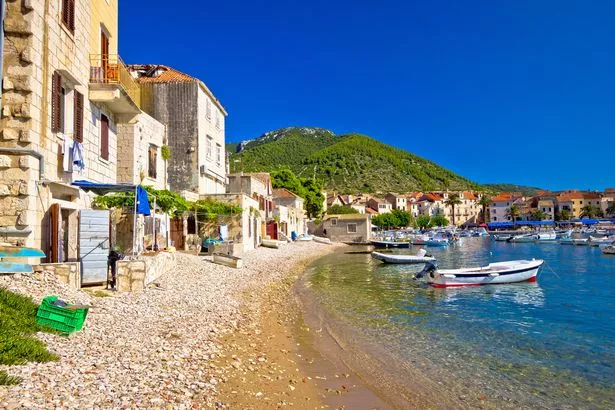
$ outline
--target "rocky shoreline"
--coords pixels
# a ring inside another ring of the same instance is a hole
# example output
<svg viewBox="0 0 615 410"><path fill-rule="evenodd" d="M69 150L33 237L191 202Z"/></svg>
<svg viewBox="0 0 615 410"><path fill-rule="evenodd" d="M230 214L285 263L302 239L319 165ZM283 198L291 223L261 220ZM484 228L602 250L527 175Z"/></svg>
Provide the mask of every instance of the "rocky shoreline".
<svg viewBox="0 0 615 410"><path fill-rule="evenodd" d="M223 339L234 333L245 334L245 327L257 317L246 317L244 306L246 292L254 296L250 315L258 314L258 296L274 283L286 278L297 264L333 250L334 246L304 242L289 244L279 249L261 248L244 256L245 268L238 270L213 264L207 258L181 253L177 254L176 267L159 278L155 285L138 294L116 293L109 297L96 297L92 292L71 289L61 284L49 273L0 277L0 285L12 291L31 296L38 303L46 295L55 294L66 300L91 306L84 330L69 337L43 333L37 334L61 360L48 363L33 363L7 368L10 374L24 378L20 385L0 387L0 408L61 408L70 409L137 408L200 408L225 407L218 394L218 386L227 381L226 370L215 360L224 353Z"/></svg>

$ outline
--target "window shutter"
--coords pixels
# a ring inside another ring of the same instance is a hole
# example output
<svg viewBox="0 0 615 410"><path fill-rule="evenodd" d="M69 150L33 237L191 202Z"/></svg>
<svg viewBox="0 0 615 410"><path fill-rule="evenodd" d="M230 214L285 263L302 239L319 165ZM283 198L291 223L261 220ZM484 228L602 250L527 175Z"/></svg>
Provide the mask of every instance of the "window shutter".
<svg viewBox="0 0 615 410"><path fill-rule="evenodd" d="M83 140L83 102L84 100L83 95L75 90L74 93L74 139L82 144Z"/></svg>
<svg viewBox="0 0 615 410"><path fill-rule="evenodd" d="M69 12L68 14L69 6L69 0L62 0L61 20L63 24L67 27L68 27L69 23Z"/></svg>
<svg viewBox="0 0 615 410"><path fill-rule="evenodd" d="M105 115L101 115L101 157L106 160L110 159L109 158L109 120Z"/></svg>
<svg viewBox="0 0 615 410"><path fill-rule="evenodd" d="M68 0L68 23L67 25L70 31L74 34L75 28L75 1L73 0Z"/></svg>
<svg viewBox="0 0 615 410"><path fill-rule="evenodd" d="M51 98L52 118L52 132L59 132L61 129L61 106L62 102L61 100L62 96L61 89L61 77L58 72L54 72L52 76L52 94Z"/></svg>

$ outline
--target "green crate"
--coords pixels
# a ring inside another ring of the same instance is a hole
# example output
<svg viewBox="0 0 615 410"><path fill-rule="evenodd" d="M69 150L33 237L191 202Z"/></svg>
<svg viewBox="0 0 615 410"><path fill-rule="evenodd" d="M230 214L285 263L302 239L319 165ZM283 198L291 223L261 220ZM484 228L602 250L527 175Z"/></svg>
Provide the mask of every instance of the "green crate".
<svg viewBox="0 0 615 410"><path fill-rule="evenodd" d="M49 296L44 298L39 307L37 313L37 325L46 326L65 333L70 333L81 330L85 321L89 308L87 307L80 307L72 309L68 307L59 307L52 304L59 298L56 296Z"/></svg>

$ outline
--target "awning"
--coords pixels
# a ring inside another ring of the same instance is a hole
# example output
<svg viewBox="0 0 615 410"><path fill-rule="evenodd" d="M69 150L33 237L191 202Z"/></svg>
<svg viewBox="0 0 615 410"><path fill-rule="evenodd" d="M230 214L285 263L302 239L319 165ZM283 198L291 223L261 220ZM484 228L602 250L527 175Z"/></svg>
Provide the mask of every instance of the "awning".
<svg viewBox="0 0 615 410"><path fill-rule="evenodd" d="M512 222L504 221L502 222L492 222L488 223L489 230L490 229L504 228L513 227L513 223Z"/></svg>
<svg viewBox="0 0 615 410"><path fill-rule="evenodd" d="M548 220L542 220L540 221L518 221L515 223L516 225L527 226L537 226L554 225L554 221Z"/></svg>
<svg viewBox="0 0 615 410"><path fill-rule="evenodd" d="M91 191L99 195L104 195L108 193L115 192L135 192L136 186L132 184L107 184L97 183L85 180L72 181L72 185L79 187L87 192Z"/></svg>

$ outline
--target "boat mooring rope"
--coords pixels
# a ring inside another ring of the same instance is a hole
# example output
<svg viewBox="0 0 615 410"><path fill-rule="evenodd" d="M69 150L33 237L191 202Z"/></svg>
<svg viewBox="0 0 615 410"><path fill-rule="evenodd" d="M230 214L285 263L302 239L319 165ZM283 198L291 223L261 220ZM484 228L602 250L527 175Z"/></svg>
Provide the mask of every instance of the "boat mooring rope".
<svg viewBox="0 0 615 410"><path fill-rule="evenodd" d="M544 265L559 279L561 279L559 275L549 266L551 265L548 265L546 261L544 261Z"/></svg>

